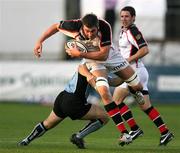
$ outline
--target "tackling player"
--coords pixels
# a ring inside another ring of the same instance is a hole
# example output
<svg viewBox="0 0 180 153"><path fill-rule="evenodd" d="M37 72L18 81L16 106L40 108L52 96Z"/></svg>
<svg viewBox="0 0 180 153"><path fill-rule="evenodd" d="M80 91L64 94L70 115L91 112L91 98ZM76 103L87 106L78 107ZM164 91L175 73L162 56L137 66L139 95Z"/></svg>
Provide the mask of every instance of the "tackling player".
<svg viewBox="0 0 180 153"><path fill-rule="evenodd" d="M20 146L25 146L29 145L30 142L37 138L41 136L49 130L53 128L58 124L64 120L65 118L69 117L73 120L90 120L90 121L85 127L75 134L73 134L70 140L73 144L75 144L78 148L83 149L85 148L83 138L89 134L99 129L109 121L108 117L105 111L100 106L93 104L87 103L87 98L88 93L86 93L88 88L90 87L88 83L89 82L93 87L95 83L94 81L94 77L89 71L82 67L83 68L79 68L79 72L76 72L65 88L64 91L60 92L55 101L53 109L50 114L45 120L41 122L36 125L31 133L24 139L17 144Z"/></svg>

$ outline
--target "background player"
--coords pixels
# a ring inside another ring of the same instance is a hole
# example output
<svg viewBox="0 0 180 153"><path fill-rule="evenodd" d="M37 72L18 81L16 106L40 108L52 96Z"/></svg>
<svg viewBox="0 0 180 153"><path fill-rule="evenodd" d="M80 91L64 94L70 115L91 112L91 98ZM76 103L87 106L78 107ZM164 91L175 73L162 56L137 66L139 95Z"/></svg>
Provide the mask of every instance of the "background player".
<svg viewBox="0 0 180 153"><path fill-rule="evenodd" d="M144 65L141 58L147 55L149 51L147 43L144 38L142 34L139 30L134 23L136 14L134 7L126 6L120 12L120 20L122 25L120 34L119 39L119 50L122 56L127 59L127 60L138 74L138 75L143 86L143 90L142 92L144 96L145 102L143 105L139 105L140 107L148 116L156 126L159 130L161 135L160 140L160 145L165 145L170 141L171 141L174 136L173 135L169 130L167 126L164 122L162 118L157 109L153 106L152 105L150 101L149 94L147 86L148 82L148 76L149 78L148 72ZM129 91L128 90L126 82L118 87L116 87L114 93L113 97L116 102L118 102L118 106L119 106L122 117L126 120L130 127L134 127L134 123L132 121L133 117L131 112L127 106L123 103L122 103L126 96L128 96ZM136 127L129 132L133 139L134 139L138 136L143 134L142 130Z"/></svg>

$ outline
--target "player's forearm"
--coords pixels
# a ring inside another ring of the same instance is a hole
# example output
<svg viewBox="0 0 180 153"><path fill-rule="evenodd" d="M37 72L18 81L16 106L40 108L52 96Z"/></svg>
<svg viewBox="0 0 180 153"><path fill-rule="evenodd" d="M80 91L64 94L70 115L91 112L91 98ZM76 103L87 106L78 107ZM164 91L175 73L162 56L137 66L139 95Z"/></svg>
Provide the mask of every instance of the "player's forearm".
<svg viewBox="0 0 180 153"><path fill-rule="evenodd" d="M80 57L94 60L105 61L108 57L109 51L107 52L95 51L93 52L89 52L85 53L81 52L80 55Z"/></svg>
<svg viewBox="0 0 180 153"><path fill-rule="evenodd" d="M80 64L78 68L79 73L87 78L88 83L93 87L95 88L96 84L95 83L95 77L91 74L93 73L90 73L85 63L84 64Z"/></svg>
<svg viewBox="0 0 180 153"><path fill-rule="evenodd" d="M41 43L45 41L47 39L59 31L58 30L57 28L58 24L54 24L46 30L39 39L38 41Z"/></svg>
<svg viewBox="0 0 180 153"><path fill-rule="evenodd" d="M99 49L101 50L97 50L86 52L87 53L82 52L80 53L80 57L86 58L89 59L103 61L107 60L109 54L110 46L109 44L108 46L104 46Z"/></svg>
<svg viewBox="0 0 180 153"><path fill-rule="evenodd" d="M91 74L87 68L85 64L80 64L78 68L79 73L84 76L87 77L88 75L92 75Z"/></svg>
<svg viewBox="0 0 180 153"><path fill-rule="evenodd" d="M149 53L148 47L146 46L142 47L141 49L139 49L137 53L133 55L128 58L128 62L132 62L144 57L145 56Z"/></svg>

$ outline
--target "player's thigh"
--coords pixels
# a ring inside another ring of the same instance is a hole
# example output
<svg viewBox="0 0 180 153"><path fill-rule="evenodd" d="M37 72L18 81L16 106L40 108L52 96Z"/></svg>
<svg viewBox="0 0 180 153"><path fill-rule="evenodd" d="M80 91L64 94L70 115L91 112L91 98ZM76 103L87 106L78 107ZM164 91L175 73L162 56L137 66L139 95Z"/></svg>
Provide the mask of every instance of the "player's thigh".
<svg viewBox="0 0 180 153"><path fill-rule="evenodd" d="M108 77L108 82L110 86L115 87L116 87L122 84L123 82L124 84L124 80L121 79L121 78L114 74L109 74Z"/></svg>
<svg viewBox="0 0 180 153"><path fill-rule="evenodd" d="M148 86L147 88L149 77L149 75L147 69L145 67L141 67L137 69L137 73L140 79L140 81L143 87L143 91L144 90L148 91Z"/></svg>
<svg viewBox="0 0 180 153"><path fill-rule="evenodd" d="M117 75L124 80L126 80L133 76L135 73L135 72L131 66L130 65L128 66L123 69L122 69L119 71L115 73Z"/></svg>
<svg viewBox="0 0 180 153"><path fill-rule="evenodd" d="M90 72L97 78L98 77L102 77L107 78L108 74L107 76L107 70L103 69L99 69L101 70L95 70Z"/></svg>
<svg viewBox="0 0 180 153"><path fill-rule="evenodd" d="M46 128L48 129L52 128L57 125L57 124L63 120L64 119L59 117L53 112L55 111L51 111L51 112L47 118L45 119L43 123Z"/></svg>
<svg viewBox="0 0 180 153"><path fill-rule="evenodd" d="M94 104L93 103L90 109L87 113L87 114L82 117L82 119L87 120L96 119L100 119L104 120L104 121L108 119L108 117L106 111L98 105Z"/></svg>
<svg viewBox="0 0 180 153"><path fill-rule="evenodd" d="M96 63L96 67L97 66L101 67L102 65L102 69L97 69L99 68L95 69L95 67L91 72L96 78L96 89L100 95L104 103L105 104L110 103L108 102L112 101L112 96L109 89L109 85L108 83L107 76L108 76L106 68L101 64Z"/></svg>
<svg viewBox="0 0 180 153"><path fill-rule="evenodd" d="M104 65L100 63L92 62L87 62L86 65L87 67L94 76L99 77L103 77L107 78L107 71Z"/></svg>

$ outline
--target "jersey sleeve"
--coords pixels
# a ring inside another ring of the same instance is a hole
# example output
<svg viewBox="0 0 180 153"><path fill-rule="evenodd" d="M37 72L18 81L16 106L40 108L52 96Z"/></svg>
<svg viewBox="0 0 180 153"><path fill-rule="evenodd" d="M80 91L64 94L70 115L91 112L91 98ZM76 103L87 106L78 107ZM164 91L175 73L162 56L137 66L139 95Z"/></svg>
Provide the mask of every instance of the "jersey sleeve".
<svg viewBox="0 0 180 153"><path fill-rule="evenodd" d="M110 26L107 22L103 20L99 20L99 30L101 34L101 41L100 45L103 47L104 46L111 45L112 43L112 31Z"/></svg>
<svg viewBox="0 0 180 153"><path fill-rule="evenodd" d="M58 29L59 31L70 37L75 38L77 36L82 25L82 23L80 19L76 20L68 20L60 21L60 23Z"/></svg>
<svg viewBox="0 0 180 153"><path fill-rule="evenodd" d="M132 44L135 46L136 46L136 48L140 49L141 48L148 45L147 44L147 43L142 34L138 29L137 27L132 27L131 29L130 27L129 33L129 37L131 38L128 39L131 43Z"/></svg>
<svg viewBox="0 0 180 153"><path fill-rule="evenodd" d="M80 27L81 29L82 24L81 20L65 20L63 21L64 20L60 21L59 27L58 28L63 30L72 31L79 31Z"/></svg>

